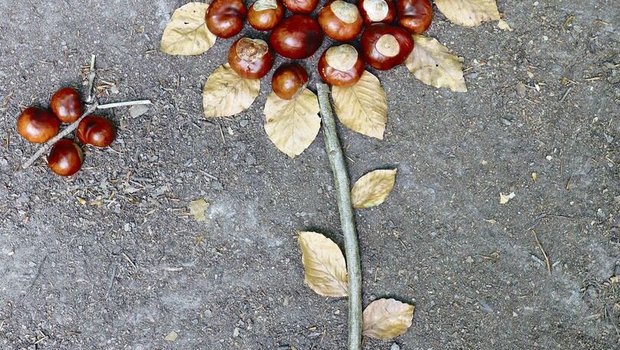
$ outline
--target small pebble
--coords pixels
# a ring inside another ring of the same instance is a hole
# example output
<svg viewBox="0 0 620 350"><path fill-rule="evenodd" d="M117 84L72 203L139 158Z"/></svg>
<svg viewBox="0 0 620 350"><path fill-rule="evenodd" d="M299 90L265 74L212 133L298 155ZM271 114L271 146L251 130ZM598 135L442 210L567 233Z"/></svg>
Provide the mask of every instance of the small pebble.
<svg viewBox="0 0 620 350"><path fill-rule="evenodd" d="M390 346L390 350L400 350L400 346L396 343L393 343L391 347Z"/></svg>

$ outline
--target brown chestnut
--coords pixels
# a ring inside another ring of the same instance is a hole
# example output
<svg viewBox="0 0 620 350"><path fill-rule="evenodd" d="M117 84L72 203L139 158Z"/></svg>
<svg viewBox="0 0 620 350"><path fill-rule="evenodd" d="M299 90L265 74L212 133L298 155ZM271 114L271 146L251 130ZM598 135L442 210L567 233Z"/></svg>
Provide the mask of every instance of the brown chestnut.
<svg viewBox="0 0 620 350"><path fill-rule="evenodd" d="M82 105L79 92L73 88L69 87L59 89L53 95L50 102L50 107L54 114L64 123L71 123L76 121L82 115Z"/></svg>
<svg viewBox="0 0 620 350"><path fill-rule="evenodd" d="M237 40L230 48L228 58L228 62L233 70L238 73L241 77L248 79L259 79L266 75L272 68L274 59L273 55L268 45L264 40L258 39L252 39L244 37Z"/></svg>
<svg viewBox="0 0 620 350"><path fill-rule="evenodd" d="M98 147L106 147L111 144L115 137L115 128L112 122L106 118L94 115L91 115L84 118L79 124L76 133L76 135L82 144L89 144Z"/></svg>
<svg viewBox="0 0 620 350"><path fill-rule="evenodd" d="M286 8L293 13L306 14L310 14L316 7L319 1L317 0L282 0Z"/></svg>
<svg viewBox="0 0 620 350"><path fill-rule="evenodd" d="M284 14L284 7L280 4L278 0L256 0L249 9L248 14L248 21L251 26L257 30L266 31L273 29L281 20Z"/></svg>
<svg viewBox="0 0 620 350"><path fill-rule="evenodd" d="M316 20L308 16L302 15L293 15L280 23L272 32L270 36L270 43L272 48L279 54L287 58L296 59L301 59L309 57L313 55L322 43L324 36L322 29Z"/></svg>
<svg viewBox="0 0 620 350"><path fill-rule="evenodd" d="M355 5L341 0L335 0L325 5L319 12L318 21L326 36L338 41L349 41L354 39L361 31L363 22L358 9Z"/></svg>
<svg viewBox="0 0 620 350"><path fill-rule="evenodd" d="M397 0L397 5L398 21L400 25L414 34L420 34L426 31L431 24L433 15L432 5L429 0Z"/></svg>
<svg viewBox="0 0 620 350"><path fill-rule="evenodd" d="M205 16L207 27L211 33L222 38L229 38L237 34L242 30L247 13L247 10L243 1L241 0L214 0L207 9Z"/></svg>
<svg viewBox="0 0 620 350"><path fill-rule="evenodd" d="M272 79L272 88L275 94L282 99L289 100L298 94L298 92L304 89L308 82L309 78L307 71L300 65L295 63L288 63L280 66L274 73Z"/></svg>
<svg viewBox="0 0 620 350"><path fill-rule="evenodd" d="M361 77L364 71L365 62L363 61L358 52L354 47L348 44L336 46L328 48L322 55L319 60L318 67L319 73L324 81L331 85L345 87L354 85Z"/></svg>
<svg viewBox="0 0 620 350"><path fill-rule="evenodd" d="M387 70L404 62L413 49L414 43L411 34L405 29L380 23L376 23L367 27L361 37L361 45L362 51L368 64L377 69L382 70Z"/></svg>
<svg viewBox="0 0 620 350"><path fill-rule="evenodd" d="M28 107L21 113L17 119L17 130L20 135L29 142L38 143L46 142L57 134L59 130L61 122L54 114L49 111L33 107Z"/></svg>
<svg viewBox="0 0 620 350"><path fill-rule="evenodd" d="M83 153L80 147L76 143L69 139L61 139L53 146L47 159L49 168L55 173L62 176L69 176L74 174L81 169L83 159Z"/></svg>
<svg viewBox="0 0 620 350"><path fill-rule="evenodd" d="M365 24L376 23L380 22L382 23L391 24L394 20L396 16L396 10L395 5L393 0L360 0L358 3L358 7Z"/></svg>

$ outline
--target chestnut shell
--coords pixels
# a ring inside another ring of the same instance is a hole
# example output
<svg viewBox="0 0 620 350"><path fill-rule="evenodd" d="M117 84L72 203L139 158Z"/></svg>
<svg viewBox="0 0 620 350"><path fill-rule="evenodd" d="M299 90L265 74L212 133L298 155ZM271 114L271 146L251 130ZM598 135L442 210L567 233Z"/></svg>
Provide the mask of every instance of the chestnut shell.
<svg viewBox="0 0 620 350"><path fill-rule="evenodd" d="M290 100L302 89L307 85L309 78L307 71L300 65L296 63L284 63L274 73L272 79L272 88L275 94L279 97L286 100Z"/></svg>
<svg viewBox="0 0 620 350"><path fill-rule="evenodd" d="M274 61L274 57L267 43L260 39L252 39L244 37L237 40L229 49L228 62L233 70L242 77L248 79L259 79L266 75L271 70Z"/></svg>
<svg viewBox="0 0 620 350"><path fill-rule="evenodd" d="M430 27L433 17L432 3L428 0L398 0L397 5L398 21L399 25L408 30L414 34L422 34Z"/></svg>
<svg viewBox="0 0 620 350"><path fill-rule="evenodd" d="M366 10L365 5L369 5L377 0L359 0L358 3L358 8L363 20L366 25L373 23L384 23L389 24L393 23L396 16L396 8L394 0L379 0L384 2L387 6L387 10L385 15L382 19L378 20L372 18Z"/></svg>
<svg viewBox="0 0 620 350"><path fill-rule="evenodd" d="M293 15L280 23L272 32L270 36L270 43L272 48L279 54L284 57L292 59L303 59L312 56L320 46L324 38L323 32L320 26L316 20L308 16L302 15Z"/></svg>
<svg viewBox="0 0 620 350"><path fill-rule="evenodd" d="M34 107L28 107L21 113L17 119L17 130L20 135L29 142L38 143L46 142L57 134L59 130L61 122L52 112Z"/></svg>
<svg viewBox="0 0 620 350"><path fill-rule="evenodd" d="M358 82L364 71L365 63L358 51L351 46L357 54L356 60L349 70L340 70L330 65L327 57L331 50L338 50L340 47L331 47L324 51L319 60L318 65L319 74L325 82L331 85L344 87L351 86Z"/></svg>
<svg viewBox="0 0 620 350"><path fill-rule="evenodd" d="M76 133L76 135L81 143L88 144L98 147L106 147L111 144L115 137L115 126L110 120L101 116L91 115L84 118L79 124Z"/></svg>
<svg viewBox="0 0 620 350"><path fill-rule="evenodd" d="M205 16L207 27L211 33L222 38L229 38L239 33L243 29L244 21L247 15L247 8L242 0L214 0L207 9Z"/></svg>
<svg viewBox="0 0 620 350"><path fill-rule="evenodd" d="M47 158L49 168L55 173L62 176L71 176L80 170L83 162L83 153L80 147L76 143L69 139L62 139L54 144Z"/></svg>
<svg viewBox="0 0 620 350"><path fill-rule="evenodd" d="M280 22L284 15L284 8L278 0L274 0L276 4L276 9L270 9L256 10L256 2L249 8L248 15L248 23L254 28L261 31L267 31L272 29Z"/></svg>
<svg viewBox="0 0 620 350"><path fill-rule="evenodd" d="M58 89L52 96L50 103L50 107L53 113L64 123L71 123L76 121L81 116L83 111L80 95L76 89L69 87Z"/></svg>
<svg viewBox="0 0 620 350"><path fill-rule="evenodd" d="M300 14L309 14L314 11L318 4L319 0L281 0L286 8L293 13Z"/></svg>
<svg viewBox="0 0 620 350"><path fill-rule="evenodd" d="M347 4L351 5L351 9L354 10L357 17L353 23L348 23L340 19L333 10L332 4L337 1L329 1L319 12L318 17L318 21L325 34L330 38L339 41L348 41L352 40L362 31L363 21L358 9L355 5L347 3Z"/></svg>
<svg viewBox="0 0 620 350"><path fill-rule="evenodd" d="M367 27L362 35L360 43L362 51L367 63L373 67L380 70L388 70L404 62L405 60L412 51L414 46L414 42L410 33L405 29L400 27L392 26L381 23L376 23ZM378 50L376 45L380 38L388 34L393 36L399 47L398 53L391 57L384 55Z"/></svg>

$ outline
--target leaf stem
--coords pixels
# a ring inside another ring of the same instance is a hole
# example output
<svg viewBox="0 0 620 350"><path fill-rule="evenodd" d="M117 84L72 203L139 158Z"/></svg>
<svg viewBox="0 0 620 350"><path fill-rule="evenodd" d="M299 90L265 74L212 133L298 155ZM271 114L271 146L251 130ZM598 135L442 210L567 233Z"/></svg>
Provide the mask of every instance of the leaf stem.
<svg viewBox="0 0 620 350"><path fill-rule="evenodd" d="M338 137L335 120L329 96L329 88L326 84L316 83L317 92L323 123L324 140L335 183L336 195L344 239L349 286L348 309L348 350L358 350L362 348L362 279L359 246L350 194L350 182L342 148Z"/></svg>

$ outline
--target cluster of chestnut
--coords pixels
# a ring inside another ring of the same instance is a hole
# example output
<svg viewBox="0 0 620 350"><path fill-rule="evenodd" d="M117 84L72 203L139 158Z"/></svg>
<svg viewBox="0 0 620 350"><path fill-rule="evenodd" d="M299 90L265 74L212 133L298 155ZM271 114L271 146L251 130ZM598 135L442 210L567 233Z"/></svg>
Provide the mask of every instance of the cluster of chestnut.
<svg viewBox="0 0 620 350"><path fill-rule="evenodd" d="M329 1L319 12L316 19L310 16L317 6L319 0L257 0L247 9L243 0L214 0L208 8L205 17L208 29L218 37L229 38L241 32L246 19L253 28L260 31L270 31L269 44L264 40L244 37L237 40L230 48L228 62L231 68L244 78L258 79L264 76L271 70L274 60L273 50L281 56L291 59L302 59L312 56L321 45L325 36L343 44L330 47L320 57L318 67L319 74L326 83L335 86L352 86L361 78L366 64L380 70L388 70L404 62L413 49L412 33L419 34L427 30L432 20L432 6L429 0L359 0L356 5L342 0ZM284 99L292 99L308 82L308 72L297 63L287 63L279 67L273 75L272 87L276 95ZM349 43L361 34L359 49ZM289 18L284 18L285 7L293 14Z"/></svg>
<svg viewBox="0 0 620 350"><path fill-rule="evenodd" d="M83 112L80 96L77 90L69 87L59 89L53 95L50 102L50 110L34 107L29 107L22 111L17 120L17 131L26 140L35 143L44 143L56 136L60 129L61 123L74 123L79 119ZM53 145L47 158L49 168L55 173L62 176L71 176L81 169L83 159L83 152L79 144L70 139L61 139ZM89 115L82 119L78 125L76 135L80 143L97 147L108 147L115 138L115 128L112 122L102 116Z"/></svg>

